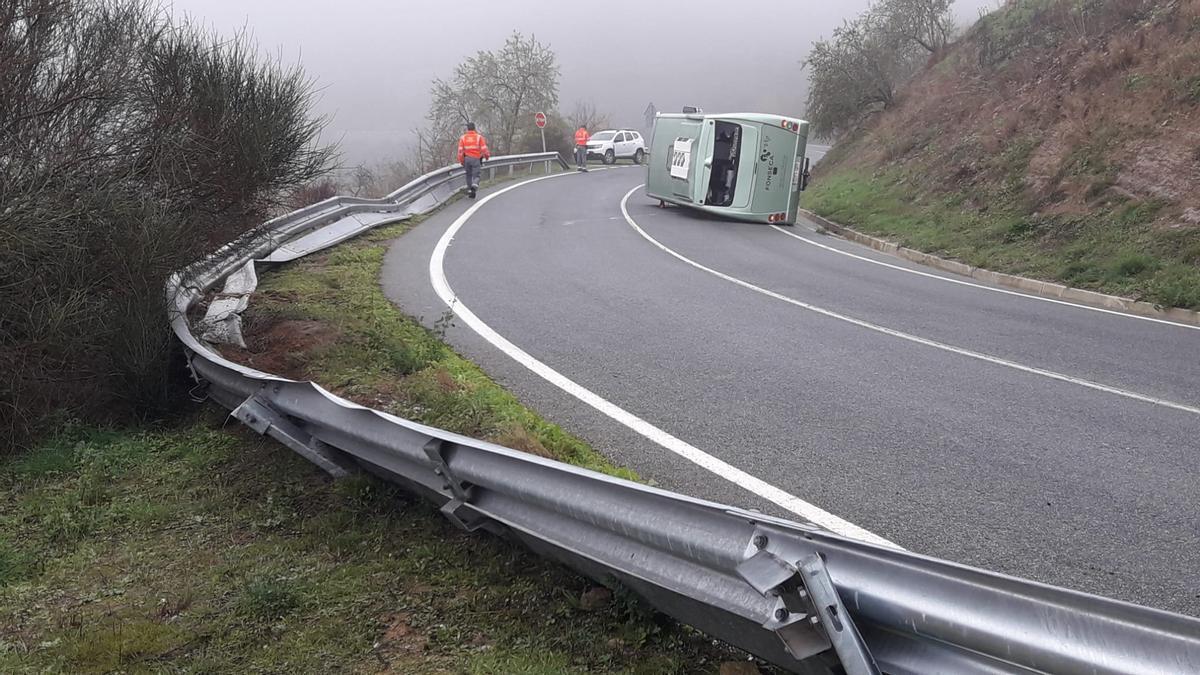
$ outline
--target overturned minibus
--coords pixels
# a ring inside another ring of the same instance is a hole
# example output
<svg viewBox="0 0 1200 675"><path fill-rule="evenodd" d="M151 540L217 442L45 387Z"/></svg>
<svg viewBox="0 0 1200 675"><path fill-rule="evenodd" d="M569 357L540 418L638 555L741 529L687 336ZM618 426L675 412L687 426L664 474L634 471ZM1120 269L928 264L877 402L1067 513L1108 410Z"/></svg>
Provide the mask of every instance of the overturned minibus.
<svg viewBox="0 0 1200 675"><path fill-rule="evenodd" d="M808 172L805 154L809 124L805 121L776 115L745 113L706 115L698 111L681 114L658 114L655 119L649 156L646 192L662 204L671 203L707 211L719 216L748 221L790 225L796 222L800 192L807 186Z"/></svg>

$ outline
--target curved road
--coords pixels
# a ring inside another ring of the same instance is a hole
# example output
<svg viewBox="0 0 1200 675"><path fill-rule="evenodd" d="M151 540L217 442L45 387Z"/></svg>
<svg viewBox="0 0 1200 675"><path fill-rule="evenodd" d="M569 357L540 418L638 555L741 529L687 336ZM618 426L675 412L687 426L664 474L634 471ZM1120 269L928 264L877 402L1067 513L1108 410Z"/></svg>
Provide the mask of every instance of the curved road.
<svg viewBox="0 0 1200 675"><path fill-rule="evenodd" d="M682 209L659 209L640 191L644 170L624 168L538 180L502 191L484 203L457 202L404 236L387 256L384 289L404 310L431 323L447 309L432 286L430 260L443 237L451 244L435 262L461 303L511 344L594 396L702 454L700 459L616 420L522 365L459 319L449 341L537 410L665 488L787 516L816 518L763 490L763 485L916 552L1170 610L1200 616L1200 330L1037 299L931 271L800 226L781 228L716 221Z"/></svg>

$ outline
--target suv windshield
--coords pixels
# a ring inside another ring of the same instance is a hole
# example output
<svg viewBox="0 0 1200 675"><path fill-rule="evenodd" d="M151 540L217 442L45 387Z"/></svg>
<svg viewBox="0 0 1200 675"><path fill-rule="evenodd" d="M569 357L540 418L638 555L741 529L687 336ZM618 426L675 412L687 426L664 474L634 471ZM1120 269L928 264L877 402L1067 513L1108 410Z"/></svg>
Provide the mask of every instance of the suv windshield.
<svg viewBox="0 0 1200 675"><path fill-rule="evenodd" d="M604 131L596 134L592 136L591 140L600 141L607 141L612 140L616 132L612 131Z"/></svg>

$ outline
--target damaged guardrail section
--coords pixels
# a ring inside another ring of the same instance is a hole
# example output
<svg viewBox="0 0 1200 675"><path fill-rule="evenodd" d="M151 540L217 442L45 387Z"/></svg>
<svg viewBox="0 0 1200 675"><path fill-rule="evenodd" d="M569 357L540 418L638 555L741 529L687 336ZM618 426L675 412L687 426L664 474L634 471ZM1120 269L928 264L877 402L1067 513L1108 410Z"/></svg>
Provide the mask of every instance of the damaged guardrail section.
<svg viewBox="0 0 1200 675"><path fill-rule="evenodd" d="M1200 673L1200 620L1026 581L833 535L809 523L791 522L610 477L408 421L346 401L312 383L287 380L225 360L192 333L187 312L207 290L254 259L266 257L291 238L313 229L307 221L327 219L331 208L394 208L398 200L374 202L336 198L283 217L259 246L231 248L191 269L187 286L174 277L167 288L175 311L171 325L186 349L193 375L211 397L254 431L274 437L336 477L361 468L431 499L457 526L510 537L597 580L624 584L666 613L782 667L798 673L1109 673ZM452 180L455 169L447 167L401 189L408 204L420 199ZM510 160L516 165L547 161L546 155L532 155Z"/></svg>

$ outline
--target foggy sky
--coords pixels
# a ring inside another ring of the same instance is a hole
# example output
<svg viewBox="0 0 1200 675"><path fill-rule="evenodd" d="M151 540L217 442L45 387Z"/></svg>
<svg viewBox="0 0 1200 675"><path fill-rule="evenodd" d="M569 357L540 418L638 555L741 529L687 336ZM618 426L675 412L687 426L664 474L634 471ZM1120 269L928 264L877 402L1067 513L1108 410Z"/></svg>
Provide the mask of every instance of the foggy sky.
<svg viewBox="0 0 1200 675"><path fill-rule="evenodd" d="M707 111L760 111L803 117L807 76L799 65L814 40L827 37L842 20L861 13L870 0L739 0L735 1L619 0L584 5L551 0L452 0L444 2L414 2L402 0L173 0L174 14L192 18L227 35L246 27L263 49L289 63L299 62L322 89L317 111L331 117L324 139L341 143L344 164L380 161L405 155L415 128L423 123L431 79L450 76L456 64L476 51L498 49L513 30L534 35L555 50L561 68L559 109L568 114L574 101L591 99L617 126L641 127L642 112L651 101L661 111L677 111L682 105L699 105ZM997 0L957 0L954 7L962 23L975 20L981 7L994 7Z"/></svg>

